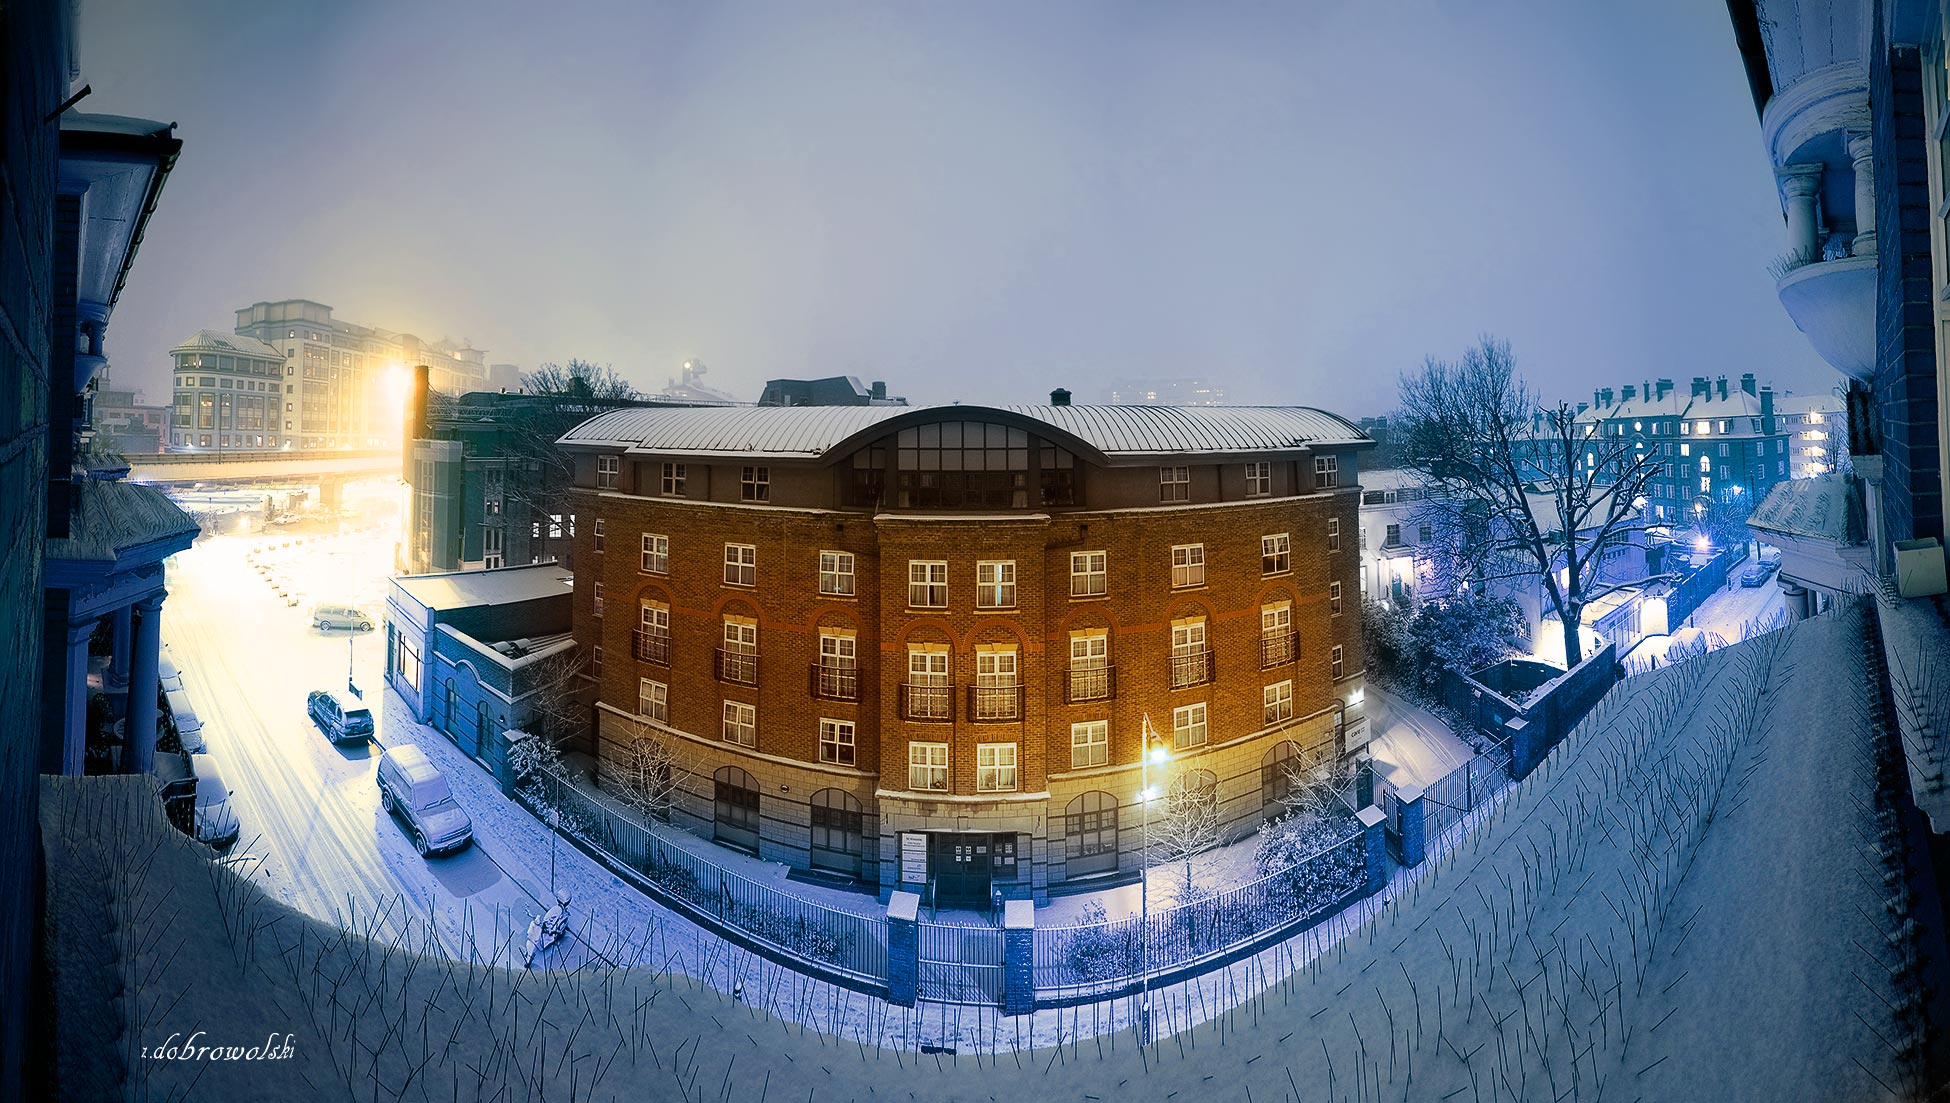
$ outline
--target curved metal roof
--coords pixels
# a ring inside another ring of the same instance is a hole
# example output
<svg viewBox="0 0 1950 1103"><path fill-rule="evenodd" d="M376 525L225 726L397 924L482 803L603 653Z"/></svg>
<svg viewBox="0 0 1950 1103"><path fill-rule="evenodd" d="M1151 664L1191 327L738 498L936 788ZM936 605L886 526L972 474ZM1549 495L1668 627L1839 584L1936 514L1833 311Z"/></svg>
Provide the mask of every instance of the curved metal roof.
<svg viewBox="0 0 1950 1103"><path fill-rule="evenodd" d="M560 444L651 453L820 458L856 437L872 436L907 425L946 420L1025 419L1047 427L1058 441L1066 437L1106 457L1196 453L1242 453L1307 449L1322 445L1371 445L1365 433L1339 416L1311 407L1084 405L936 406L912 407L733 407L624 409L602 414L567 432Z"/></svg>
<svg viewBox="0 0 1950 1103"><path fill-rule="evenodd" d="M171 352L206 350L248 355L266 359L283 360L285 355L277 348L255 338L206 329L201 329L172 348Z"/></svg>

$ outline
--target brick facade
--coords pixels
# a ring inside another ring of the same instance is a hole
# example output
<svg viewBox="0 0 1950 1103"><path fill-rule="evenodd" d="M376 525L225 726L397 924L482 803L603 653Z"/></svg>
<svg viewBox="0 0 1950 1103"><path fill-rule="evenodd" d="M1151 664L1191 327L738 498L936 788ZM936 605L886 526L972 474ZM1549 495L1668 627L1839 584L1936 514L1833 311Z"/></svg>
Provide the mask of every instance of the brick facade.
<svg viewBox="0 0 1950 1103"><path fill-rule="evenodd" d="M1364 661L1359 621L1358 488L1288 490L1304 482L1300 463L1282 463L1271 495L1241 499L1244 463L1192 464L1192 503L1157 505L1157 467L1089 472L1090 500L1073 509L968 513L850 511L833 507L835 472L815 462L769 462L770 502L738 504L743 465L687 458L685 497L658 497L593 487L595 464L586 463L578 498L575 628L582 644L601 647L599 757L608 783L629 739L648 729L678 739L686 777L676 813L685 826L712 834L714 774L724 766L745 770L758 782L760 856L806 867L815 793L832 788L850 795L865 818L861 878L890 887L898 877L898 831L992 832L1019 836L1018 881L1040 890L1067 877L1066 809L1086 792L1108 793L1119 809L1120 863L1137 863L1140 734L1146 713L1163 740L1172 741L1174 708L1204 702L1208 710L1206 743L1176 752L1163 781L1195 769L1213 773L1230 832L1249 830L1263 815L1261 760L1285 740L1309 751L1364 739L1358 703ZM1107 698L1068 703L1071 633L1103 631L1114 690ZM950 691L927 700L951 715L938 722L903 715L910 647L945 651ZM834 700L814 694L822 632L850 635L857 655L857 700ZM1173 620L1203 618L1213 658L1210 682L1172 688ZM720 675L726 618L757 625L756 686ZM632 643L645 601L669 609L668 664L638 657ZM910 743L947 744L946 789L914 791L907 768ZM1297 650L1262 669L1262 607L1289 605ZM979 652L1012 648L1022 690L976 694ZM909 562L946 562L946 607L909 606ZM986 743L1015 747L1015 784L1005 792L980 789L978 748ZM978 562L1014 563L1015 600L1004 608L978 607ZM1072 597L1071 553L1105 553L1105 594ZM1105 763L1072 764L1072 724L1108 721ZM854 762L821 762L821 719L854 724ZM853 555L853 595L820 593L821 551ZM756 745L745 747L723 739L725 701L756 707ZM667 722L647 729L636 719L642 677L668 686ZM1173 588L1175 545L1203 545L1204 583ZM725 581L726 544L755 547L754 585ZM661 461L630 459L619 473L621 486L660 490ZM1262 690L1291 680L1292 716L1267 724ZM1263 571L1262 536L1287 533L1292 544L1286 569ZM665 571L643 570L643 534L669 537ZM1101 509L1096 500L1131 501L1148 488L1151 506ZM1328 551L1329 518L1349 537ZM1329 670L1334 646L1342 648L1342 678ZM1340 613L1330 610L1330 583L1341 584Z"/></svg>

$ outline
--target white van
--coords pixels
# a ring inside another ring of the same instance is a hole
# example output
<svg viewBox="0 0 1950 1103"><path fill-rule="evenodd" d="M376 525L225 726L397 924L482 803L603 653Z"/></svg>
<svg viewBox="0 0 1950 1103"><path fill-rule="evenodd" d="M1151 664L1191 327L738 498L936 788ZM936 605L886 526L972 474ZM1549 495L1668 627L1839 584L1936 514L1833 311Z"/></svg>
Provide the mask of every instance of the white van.
<svg viewBox="0 0 1950 1103"><path fill-rule="evenodd" d="M211 755L198 753L191 755L192 771L195 777L194 817L193 822L194 835L197 840L218 849L233 845L240 835L240 824L229 804L230 792L218 774Z"/></svg>
<svg viewBox="0 0 1950 1103"><path fill-rule="evenodd" d="M165 697L185 753L197 753L206 750L202 723L195 713L185 692L179 688L165 691Z"/></svg>
<svg viewBox="0 0 1950 1103"><path fill-rule="evenodd" d="M313 627L321 629L348 629L360 631L370 631L375 626L372 618L354 606L338 604L319 604L312 609L311 618Z"/></svg>
<svg viewBox="0 0 1950 1103"><path fill-rule="evenodd" d="M423 856L464 847L472 841L470 819L454 799L445 778L417 746L406 744L386 749L376 771L382 809L403 819L417 851Z"/></svg>

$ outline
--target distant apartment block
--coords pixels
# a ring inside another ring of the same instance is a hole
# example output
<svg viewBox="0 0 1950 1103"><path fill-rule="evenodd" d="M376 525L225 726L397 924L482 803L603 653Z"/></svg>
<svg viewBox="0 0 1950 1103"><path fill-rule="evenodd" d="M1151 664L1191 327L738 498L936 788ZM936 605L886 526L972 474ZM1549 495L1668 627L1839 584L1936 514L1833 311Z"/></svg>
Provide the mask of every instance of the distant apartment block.
<svg viewBox="0 0 1950 1103"><path fill-rule="evenodd" d="M171 409L168 405L145 405L142 392L114 387L104 380L89 397L89 418L96 446L112 453L127 455L149 454L164 451L169 438Z"/></svg>
<svg viewBox="0 0 1950 1103"><path fill-rule="evenodd" d="M1210 406L1226 405L1226 392L1222 386L1212 381L1186 378L1172 379L1128 379L1116 381L1107 391L1106 402L1117 405Z"/></svg>
<svg viewBox="0 0 1950 1103"><path fill-rule="evenodd" d="M1711 506L1758 503L1775 484L1790 478L1790 428L1778 414L1774 392L1747 372L1731 387L1727 377L1694 377L1685 393L1677 390L1670 379L1658 379L1595 391L1592 404L1578 414L1578 421L1614 443L1620 438L1632 440L1636 454L1656 457L1663 466L1645 489L1650 520L1681 521ZM1583 462L1596 464L1599 448L1588 449Z"/></svg>
<svg viewBox="0 0 1950 1103"><path fill-rule="evenodd" d="M1845 404L1841 398L1832 394L1804 396L1784 394L1775 401L1776 415L1783 431L1789 434L1789 475L1793 478L1810 478L1835 471L1837 463L1847 452L1847 424Z"/></svg>

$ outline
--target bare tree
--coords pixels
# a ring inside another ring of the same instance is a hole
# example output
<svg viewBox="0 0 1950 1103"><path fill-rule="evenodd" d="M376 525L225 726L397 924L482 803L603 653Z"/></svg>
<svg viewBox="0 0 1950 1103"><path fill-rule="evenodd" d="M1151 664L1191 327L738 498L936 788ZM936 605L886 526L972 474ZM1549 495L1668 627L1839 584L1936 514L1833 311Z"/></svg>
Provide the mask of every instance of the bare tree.
<svg viewBox="0 0 1950 1103"><path fill-rule="evenodd" d="M1355 769L1354 756L1337 757L1332 743L1325 743L1310 751L1303 751L1286 759L1281 765L1286 785L1280 800L1288 815L1319 821L1346 807L1340 794L1352 788Z"/></svg>
<svg viewBox="0 0 1950 1103"><path fill-rule="evenodd" d="M1159 864L1182 863L1182 875L1177 894L1181 901L1193 900L1196 889L1191 859L1217 845L1221 838L1222 830L1216 780L1206 771L1193 771L1169 783L1159 801L1159 812L1150 822L1149 831L1153 862Z"/></svg>
<svg viewBox="0 0 1950 1103"><path fill-rule="evenodd" d="M538 665L529 692L530 729L550 745L558 745L565 739L586 732L589 717L590 691L593 685L587 656L578 652L566 651L542 660Z"/></svg>
<svg viewBox="0 0 1950 1103"><path fill-rule="evenodd" d="M522 376L523 389L529 394L574 399L606 401L627 400L639 397L638 391L611 366L572 358L565 366L548 361Z"/></svg>
<svg viewBox="0 0 1950 1103"><path fill-rule="evenodd" d="M555 539L566 529L570 515L569 492L574 476L574 457L555 446L560 436L581 422L639 398L639 392L610 366L572 358L567 364L545 363L522 376L524 390L531 398L524 407L497 418L507 469L502 493L505 502L516 507L503 522L539 526L545 538Z"/></svg>
<svg viewBox="0 0 1950 1103"><path fill-rule="evenodd" d="M660 732L649 722L639 717L630 716L621 718L618 726L628 740L618 767L619 789L626 803L646 818L668 821L687 764L679 753L674 738Z"/></svg>
<svg viewBox="0 0 1950 1103"><path fill-rule="evenodd" d="M1672 577L1663 573L1629 581L1606 580L1604 568L1633 532L1641 532L1644 491L1665 466L1657 448L1635 445L1634 438L1602 435L1599 421L1581 418L1567 402L1545 407L1516 372L1508 343L1486 338L1454 364L1428 359L1420 372L1404 376L1400 385L1402 412L1392 424L1406 465L1442 493L1427 500L1429 510L1450 512L1457 527L1475 537L1466 546L1468 579L1477 584L1517 578L1537 581L1563 630L1567 668L1582 660L1579 624L1588 604L1616 590Z"/></svg>

